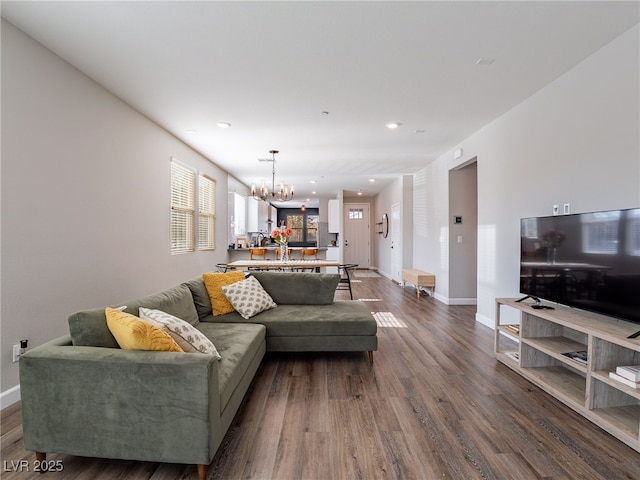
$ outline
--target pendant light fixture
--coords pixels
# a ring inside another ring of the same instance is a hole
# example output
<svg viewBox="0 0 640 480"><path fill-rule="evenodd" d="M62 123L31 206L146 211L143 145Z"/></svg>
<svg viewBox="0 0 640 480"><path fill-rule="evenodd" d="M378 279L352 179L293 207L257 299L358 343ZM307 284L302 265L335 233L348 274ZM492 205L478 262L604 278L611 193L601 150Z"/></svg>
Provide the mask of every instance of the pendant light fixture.
<svg viewBox="0 0 640 480"><path fill-rule="evenodd" d="M272 187L270 191L265 187L264 180L260 189L258 191L253 184L250 191L253 198L267 202L273 201L284 202L291 200L294 195L294 187L292 184L290 190L281 182L279 190L275 191L275 154L280 152L277 150L270 150L269 153L273 155L271 160L265 160L272 162Z"/></svg>

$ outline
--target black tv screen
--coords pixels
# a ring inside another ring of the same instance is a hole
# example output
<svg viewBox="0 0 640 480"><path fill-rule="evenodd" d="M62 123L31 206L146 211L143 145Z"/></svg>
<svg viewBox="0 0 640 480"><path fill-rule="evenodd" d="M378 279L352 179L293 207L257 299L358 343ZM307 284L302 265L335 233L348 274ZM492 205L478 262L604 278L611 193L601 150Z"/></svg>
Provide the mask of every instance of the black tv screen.
<svg viewBox="0 0 640 480"><path fill-rule="evenodd" d="M523 294L633 322L640 323L640 208L555 216L521 218L521 249L520 290Z"/></svg>

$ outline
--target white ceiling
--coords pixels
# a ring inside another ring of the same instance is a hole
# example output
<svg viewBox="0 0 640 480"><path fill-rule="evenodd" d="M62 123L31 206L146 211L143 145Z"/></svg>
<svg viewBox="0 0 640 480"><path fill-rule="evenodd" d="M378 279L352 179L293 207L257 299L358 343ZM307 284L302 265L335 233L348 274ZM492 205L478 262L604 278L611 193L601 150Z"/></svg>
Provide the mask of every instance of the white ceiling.
<svg viewBox="0 0 640 480"><path fill-rule="evenodd" d="M276 182L294 183L300 200L314 195L334 198L339 190L373 195L399 175L414 173L639 22L639 2L522 2L516 1L498 2L267 2L16 2L2 1L2 16L247 185L271 179L271 164L257 161L269 157L269 150L277 148ZM392 120L403 124L393 132L383 126ZM479 58L496 60L489 65L476 65ZM231 122L231 128L221 129L215 125L221 121Z"/></svg>

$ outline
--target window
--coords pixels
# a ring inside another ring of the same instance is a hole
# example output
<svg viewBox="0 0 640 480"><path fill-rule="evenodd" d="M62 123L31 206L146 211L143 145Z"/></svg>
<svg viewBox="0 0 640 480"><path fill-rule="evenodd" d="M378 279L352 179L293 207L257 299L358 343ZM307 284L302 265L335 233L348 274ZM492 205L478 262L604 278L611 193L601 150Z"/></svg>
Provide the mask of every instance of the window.
<svg viewBox="0 0 640 480"><path fill-rule="evenodd" d="M318 231L319 215L307 215L307 219L306 226L307 227L306 234L306 241L317 244L318 240Z"/></svg>
<svg viewBox="0 0 640 480"><path fill-rule="evenodd" d="M364 215L363 208L349 208L348 213L348 218L352 220L359 220L364 219Z"/></svg>
<svg viewBox="0 0 640 480"><path fill-rule="evenodd" d="M195 172L191 169L181 164L173 158L171 159L171 253L176 254L190 252L194 251L195 186Z"/></svg>
<svg viewBox="0 0 640 480"><path fill-rule="evenodd" d="M239 237L246 235L246 197L243 196L237 193L234 193L234 236Z"/></svg>
<svg viewBox="0 0 640 480"><path fill-rule="evenodd" d="M319 220L318 209L314 208L310 208L301 213L300 209L278 209L278 225L285 221L286 226L293 230L293 235L290 237L289 244L293 246L305 246L316 245L318 241L318 224Z"/></svg>
<svg viewBox="0 0 640 480"><path fill-rule="evenodd" d="M198 249L203 250L210 250L215 249L215 206L216 182L205 175L200 174L198 180Z"/></svg>

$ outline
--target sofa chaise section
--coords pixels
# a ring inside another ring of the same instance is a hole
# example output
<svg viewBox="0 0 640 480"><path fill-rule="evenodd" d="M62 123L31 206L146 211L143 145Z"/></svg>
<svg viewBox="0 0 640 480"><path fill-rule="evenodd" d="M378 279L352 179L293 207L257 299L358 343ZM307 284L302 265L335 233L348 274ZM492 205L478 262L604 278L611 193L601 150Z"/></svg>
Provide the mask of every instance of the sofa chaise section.
<svg viewBox="0 0 640 480"><path fill-rule="evenodd" d="M201 324L221 322L230 323L240 323L253 322L263 324L266 328L267 351L288 352L311 351L367 351L372 362L372 352L377 350L377 323L365 302L348 300L335 300L335 292L340 276L336 274L320 274L316 273L259 271L251 273L276 303L277 307L260 313L248 321L235 311L223 315L213 316L211 303L204 282L198 277L184 283L191 290Z"/></svg>

